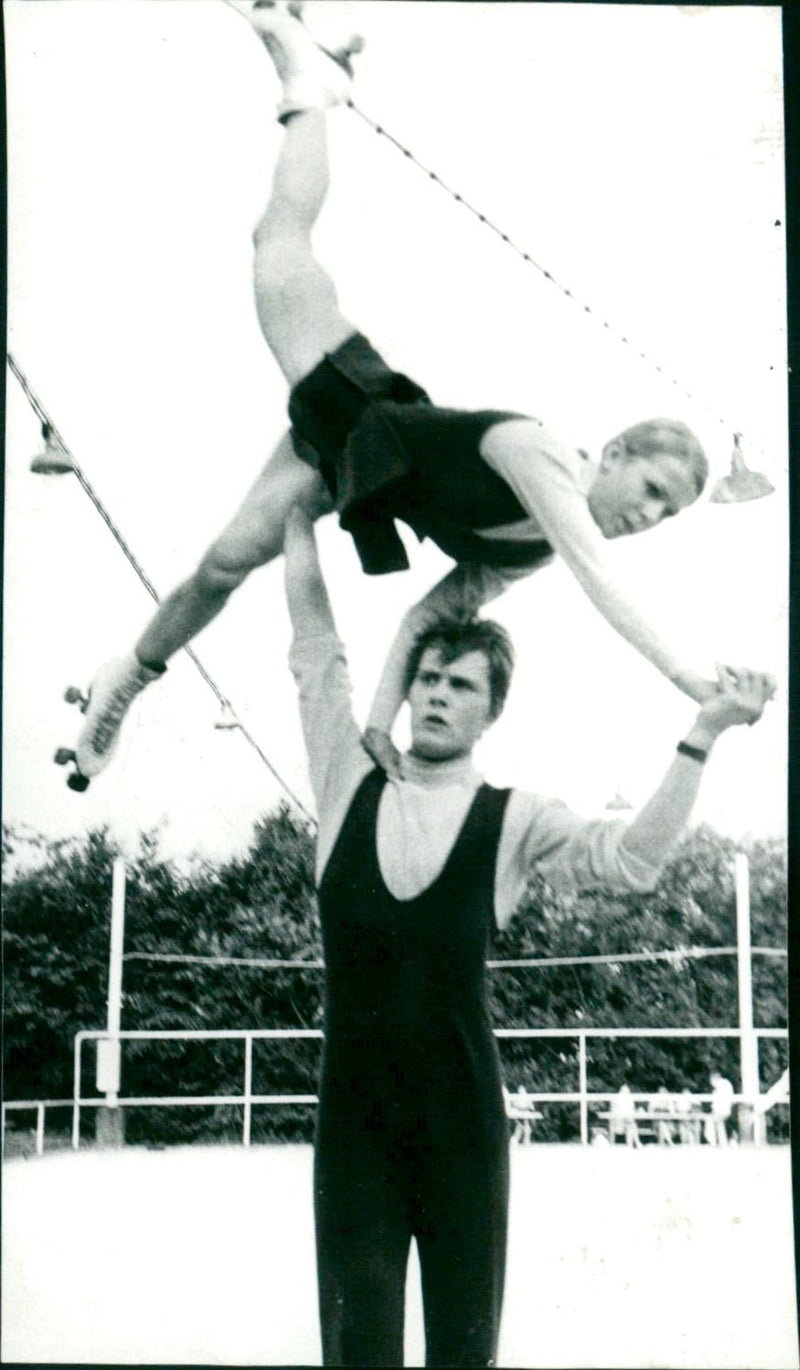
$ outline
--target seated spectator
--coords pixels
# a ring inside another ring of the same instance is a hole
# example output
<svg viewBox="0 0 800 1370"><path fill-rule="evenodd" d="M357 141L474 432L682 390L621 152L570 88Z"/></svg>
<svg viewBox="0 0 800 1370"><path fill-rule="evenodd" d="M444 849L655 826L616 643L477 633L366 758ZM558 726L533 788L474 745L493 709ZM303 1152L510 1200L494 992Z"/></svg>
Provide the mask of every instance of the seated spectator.
<svg viewBox="0 0 800 1370"><path fill-rule="evenodd" d="M673 1102L674 1110L677 1120L678 1138L681 1144L688 1145L697 1145L700 1141L700 1128L699 1121L691 1116L693 1105L693 1097L689 1089L685 1088L679 1095L675 1096Z"/></svg>
<svg viewBox="0 0 800 1370"><path fill-rule="evenodd" d="M658 1093L658 1098L654 1098L649 1101L648 1110L654 1120L655 1136L659 1145L672 1146L675 1134L675 1126L672 1120L675 1112L675 1102L664 1086L660 1086Z"/></svg>

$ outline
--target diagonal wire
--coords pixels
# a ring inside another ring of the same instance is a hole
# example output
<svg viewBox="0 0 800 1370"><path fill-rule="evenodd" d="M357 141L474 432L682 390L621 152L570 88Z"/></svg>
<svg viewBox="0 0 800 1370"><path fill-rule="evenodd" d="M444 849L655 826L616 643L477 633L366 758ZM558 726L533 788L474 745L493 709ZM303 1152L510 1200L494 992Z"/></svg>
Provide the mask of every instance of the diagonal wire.
<svg viewBox="0 0 800 1370"><path fill-rule="evenodd" d="M153 584L86 476L13 355L7 351L8 364L35 414L43 425L47 425L51 433L72 464L73 473L147 591L158 605L160 597ZM309 821L315 825L316 821L277 770L252 734L238 716L230 701L220 689L192 648L187 645L183 649L220 705L229 715L245 739L288 796Z"/></svg>
<svg viewBox="0 0 800 1370"><path fill-rule="evenodd" d="M694 403L698 404L730 433L735 429L726 418L717 414L698 396L689 391L681 381L671 375L651 356L599 315L597 310L583 301L544 266L518 244L501 228L462 195L451 187L432 169L419 160L415 154L379 123L373 119L351 100L347 100L347 107L378 135L384 138L457 203L461 205L528 265L536 270L561 293L629 349L641 360L653 368L669 383ZM766 459L766 452L748 440L748 445ZM741 438L747 436L737 429Z"/></svg>

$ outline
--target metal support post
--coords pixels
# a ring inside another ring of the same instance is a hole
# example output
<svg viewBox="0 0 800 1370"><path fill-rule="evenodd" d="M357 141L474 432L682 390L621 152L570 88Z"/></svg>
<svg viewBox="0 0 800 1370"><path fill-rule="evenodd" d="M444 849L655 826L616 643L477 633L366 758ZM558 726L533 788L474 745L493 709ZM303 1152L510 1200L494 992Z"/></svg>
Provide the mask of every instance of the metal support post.
<svg viewBox="0 0 800 1370"><path fill-rule="evenodd" d="M252 1088L252 1049L253 1041L252 1036L248 1034L245 1038L245 1061L244 1096L243 1145L249 1147L251 1134L251 1112L252 1106L251 1102Z"/></svg>
<svg viewBox="0 0 800 1370"><path fill-rule="evenodd" d="M73 1100L72 1148L78 1151L80 1144L80 1117L81 1095L81 1072L82 1062L81 1057L82 1037L79 1032L75 1037L74 1050L74 1077Z"/></svg>
<svg viewBox="0 0 800 1370"><path fill-rule="evenodd" d="M126 874L124 861L118 856L113 864L111 924L107 1012L107 1039L97 1043L97 1088L105 1094L105 1106L97 1112L97 1140L101 1145L120 1146L123 1142L123 1117L118 1100L120 1084L120 1037L122 993L122 963L124 939L125 889Z"/></svg>
<svg viewBox="0 0 800 1370"><path fill-rule="evenodd" d="M739 1107L739 1128L740 1140L747 1142L759 1141L761 1129L758 1109L759 1085L758 1043L753 1024L752 968L751 943L749 862L746 854L739 852L735 856L738 993L740 1043L741 1089L743 1100Z"/></svg>
<svg viewBox="0 0 800 1370"><path fill-rule="evenodd" d="M580 1095L580 1128L581 1144L586 1145L589 1139L588 1130L587 1066L586 1051L586 1034L579 1031L578 1036L579 1091Z"/></svg>

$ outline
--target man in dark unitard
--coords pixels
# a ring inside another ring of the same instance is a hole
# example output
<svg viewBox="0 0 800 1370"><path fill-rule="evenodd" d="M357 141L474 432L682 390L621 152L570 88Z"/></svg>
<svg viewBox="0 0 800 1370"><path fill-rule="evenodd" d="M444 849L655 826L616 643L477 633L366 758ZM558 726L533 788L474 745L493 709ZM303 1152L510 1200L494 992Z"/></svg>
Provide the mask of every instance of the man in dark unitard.
<svg viewBox="0 0 800 1370"><path fill-rule="evenodd" d="M406 1268L412 1237L418 1243L428 1366L491 1366L496 1362L504 1277L508 1194L508 1137L498 1055L488 1012L485 961L493 929L507 925L534 867L557 887L650 890L690 815L708 752L723 730L758 720L773 690L768 676L720 667L719 690L699 711L655 793L632 822L581 819L556 799L484 785L472 765L472 748L503 707L514 659L506 630L487 620L431 628L417 643L406 672L412 743L400 777L389 778L365 750L351 708L350 684L318 560L312 522L298 508L289 515L285 541L287 598L293 629L291 656L319 821L316 867L325 960L325 1043L316 1138L315 1203L320 1314L325 1365L402 1366Z"/></svg>
<svg viewBox="0 0 800 1370"><path fill-rule="evenodd" d="M279 116L284 132L268 202L253 237L255 307L263 336L288 385L291 431L283 438L233 518L205 552L192 574L166 597L129 652L104 664L92 682L89 706L76 749L77 767L87 777L100 773L112 757L127 710L142 689L163 674L167 662L215 617L251 572L281 554L287 512L299 502L313 519L336 509L368 574L383 574L409 565L394 519L435 542L456 564L405 616L389 654L364 732L373 756L392 772L396 759L390 732L401 703L404 662L419 633L443 616L466 622L510 585L560 556L605 620L680 690L699 703L716 690L658 629L650 609L614 572L608 542L646 531L694 504L707 478L708 462L697 437L680 418L645 418L609 438L596 458L553 432L537 418L491 409L468 411L441 408L417 382L393 370L340 309L333 279L314 254L312 235L328 191L327 110L349 98L348 56L358 44L349 31L329 41L340 62L319 49L308 26L325 20L325 5L307 6L307 25L296 16L301 7L262 0L228 0L251 24L268 51L283 85Z"/></svg>

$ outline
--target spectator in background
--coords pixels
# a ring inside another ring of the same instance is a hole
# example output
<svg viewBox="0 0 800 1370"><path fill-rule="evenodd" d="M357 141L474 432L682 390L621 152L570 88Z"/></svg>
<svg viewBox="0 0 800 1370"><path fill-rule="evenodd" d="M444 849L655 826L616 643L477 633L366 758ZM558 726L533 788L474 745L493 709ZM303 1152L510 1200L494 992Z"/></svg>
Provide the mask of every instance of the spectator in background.
<svg viewBox="0 0 800 1370"><path fill-rule="evenodd" d="M609 1133L613 1144L619 1139L624 1139L626 1146L637 1148L641 1146L641 1141L635 1117L635 1105L631 1091L628 1085L623 1083L610 1105Z"/></svg>
<svg viewBox="0 0 800 1370"><path fill-rule="evenodd" d="M674 1099L674 1110L678 1120L678 1137L681 1144L688 1145L697 1145L700 1140L699 1125L698 1120L692 1117L693 1097L689 1089L685 1088Z"/></svg>
<svg viewBox="0 0 800 1370"><path fill-rule="evenodd" d="M532 1133L532 1122L535 1115L529 1096L524 1085L520 1084L515 1094L509 1094L507 1098L509 1109L509 1115L514 1124L512 1132L512 1141L525 1145L531 1141Z"/></svg>
<svg viewBox="0 0 800 1370"><path fill-rule="evenodd" d="M729 1121L732 1113L734 1098L734 1088L731 1082L724 1077L717 1071L713 1071L710 1076L710 1081L712 1090L711 1113L706 1133L707 1139L711 1145L727 1146L729 1142Z"/></svg>
<svg viewBox="0 0 800 1370"><path fill-rule="evenodd" d="M673 1098L668 1092L665 1086L660 1086L657 1098L653 1098L649 1101L648 1110L653 1118L656 1138L659 1145L673 1146L675 1127L673 1120L675 1111L675 1102Z"/></svg>
<svg viewBox="0 0 800 1370"><path fill-rule="evenodd" d="M787 1067L779 1078L765 1093L761 1098L759 1104L759 1111L766 1114L777 1104L790 1102L790 1083L789 1068Z"/></svg>

